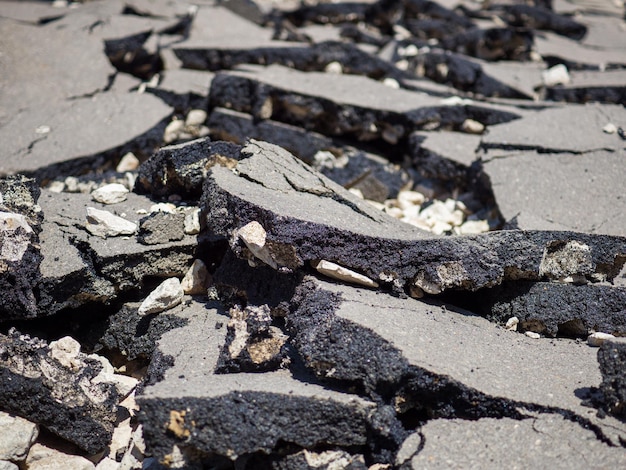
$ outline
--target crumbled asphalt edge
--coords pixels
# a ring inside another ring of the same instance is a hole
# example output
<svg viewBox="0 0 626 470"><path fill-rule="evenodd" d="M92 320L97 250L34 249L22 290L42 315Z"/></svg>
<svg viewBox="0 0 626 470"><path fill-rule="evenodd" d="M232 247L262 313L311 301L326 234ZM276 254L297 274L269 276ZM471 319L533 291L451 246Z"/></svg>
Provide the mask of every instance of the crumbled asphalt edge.
<svg viewBox="0 0 626 470"><path fill-rule="evenodd" d="M75 372L63 367L55 358L48 356L49 348L46 342L23 335L12 328L6 336L0 336L0 362L4 363L0 370L0 379L3 384L3 392L0 396L0 406L2 410L21 416L26 416L31 420L42 425L54 433L74 443L89 454L94 454L110 443L115 423L118 396L113 385L104 383L91 385L88 393L83 387L100 372L102 366L97 360L85 358L86 366ZM99 395L99 403L91 396L95 392Z"/></svg>
<svg viewBox="0 0 626 470"><path fill-rule="evenodd" d="M439 375L409 364L399 351L372 331L336 316L334 312L341 302L341 296L319 288L312 282L305 280L298 288L292 300L292 311L288 318L287 329L291 334L294 347L303 359L307 367L323 380L340 384L351 384L349 388L379 403L386 403L392 406L398 397L413 408L407 416L397 415L409 429L418 426L430 419L445 418L478 419L484 417L522 419L530 418L524 412L556 413L593 431L598 439L610 446L614 445L604 434L602 430L587 419L569 410L488 396L445 375Z"/></svg>
<svg viewBox="0 0 626 470"><path fill-rule="evenodd" d="M504 325L509 318L516 317L521 321L517 328L522 331L532 331L549 336L574 337L586 338L590 331L599 331L621 336L626 334L626 289L608 285L577 285L556 283L515 281L502 283L502 285L487 289L482 289L474 293L454 292L445 296L446 301L478 314L493 322Z"/></svg>

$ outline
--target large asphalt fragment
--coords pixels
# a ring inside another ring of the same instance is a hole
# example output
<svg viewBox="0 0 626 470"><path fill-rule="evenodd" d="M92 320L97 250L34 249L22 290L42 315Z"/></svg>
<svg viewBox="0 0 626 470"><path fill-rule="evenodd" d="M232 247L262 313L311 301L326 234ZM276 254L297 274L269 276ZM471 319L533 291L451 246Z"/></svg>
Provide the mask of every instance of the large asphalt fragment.
<svg viewBox="0 0 626 470"><path fill-rule="evenodd" d="M510 121L520 116L511 109L475 103L459 104L418 92L392 88L365 77L350 75L338 75L315 72L302 72L275 65L265 67L249 66L230 72L219 72L211 83L210 104L252 114L259 119L272 119L293 124L330 136L344 136L360 140L370 140L381 139L395 143L414 130L429 127L459 128L466 119L472 118L486 125Z"/></svg>
<svg viewBox="0 0 626 470"><path fill-rule="evenodd" d="M365 448L367 442L376 410L374 403L353 395L332 391L319 385L310 376L306 382L298 380L288 369L260 374L214 374L221 348L225 341L227 316L219 305L194 303L187 308L179 307L177 315L188 320L187 325L164 334L158 343L157 351L160 356L173 358L174 365L162 371L162 380L146 387L138 402L141 406L140 419L143 426L145 442L160 461L171 466L176 458L193 461L211 458L213 462L225 459L245 461L248 455L260 452L267 454L279 451L285 442L308 448L320 446Z"/></svg>
<svg viewBox="0 0 626 470"><path fill-rule="evenodd" d="M598 359L603 380L600 386L600 390L603 396L604 407L611 413L619 417L623 420L626 416L626 379L623 372L626 365L626 340L623 338L616 338L603 343L598 353Z"/></svg>
<svg viewBox="0 0 626 470"><path fill-rule="evenodd" d="M116 417L117 393L113 384L100 381L96 378L102 369L102 365L98 360L80 353L70 357L62 347L55 348L43 341L20 334L12 329L8 335L0 335L0 407L4 410L40 424L56 434L72 442L85 451L92 454L101 450L110 442Z"/></svg>
<svg viewBox="0 0 626 470"><path fill-rule="evenodd" d="M242 150L242 158L234 169L213 166L205 183L202 204L209 232L229 238L232 247L239 256L280 269L293 270L323 260L330 261L363 275L389 289L436 294L448 289L475 290L496 285L505 280L519 280L558 279L575 275L597 280L612 279L618 272L625 259L626 239L621 237L595 236L571 232L527 232L512 230L476 236L438 238L402 223L373 208L344 189L306 166L281 148L265 143L253 141ZM580 245L587 256L568 264L568 248ZM255 224L255 236L250 235L251 223Z"/></svg>
<svg viewBox="0 0 626 470"><path fill-rule="evenodd" d="M464 418L507 417L518 419L529 416L526 412L556 413L593 430L598 438L617 446L626 435L625 424L613 418L599 419L594 409L584 406L580 397L583 390L598 386L601 381L594 350L586 345L565 340L538 340L501 329L484 319L465 311L458 311L412 299L400 299L381 295L366 289L334 284L308 278L296 292L288 322L295 346L307 365L319 376L331 381L346 381L360 387L370 396L381 396L392 404L401 416Z"/></svg>

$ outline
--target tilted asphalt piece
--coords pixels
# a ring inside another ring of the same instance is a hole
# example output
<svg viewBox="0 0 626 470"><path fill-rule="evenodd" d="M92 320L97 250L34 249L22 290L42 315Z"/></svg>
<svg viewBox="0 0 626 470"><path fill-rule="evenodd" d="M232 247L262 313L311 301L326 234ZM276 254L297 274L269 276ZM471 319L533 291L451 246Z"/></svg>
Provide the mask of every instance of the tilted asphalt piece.
<svg viewBox="0 0 626 470"><path fill-rule="evenodd" d="M99 361L80 354L71 366L62 364L52 355L49 345L44 341L24 335L13 329L6 335L0 334L0 409L18 415L43 426L55 434L75 444L91 455L103 449L110 443L117 414L117 393L112 383L98 383L94 379L103 367Z"/></svg>
<svg viewBox="0 0 626 470"><path fill-rule="evenodd" d="M505 417L520 419L529 416L530 411L560 415L595 432L597 438L611 445L619 445L626 435L626 424L612 418L599 419L595 410L582 404L585 389L600 385L601 377L597 365L595 349L566 339L538 340L502 329L467 311L459 311L414 299L399 299L364 289L307 278L296 291L287 325L293 336L294 345L307 365L319 376L340 383L350 383L362 389L369 396L380 397L394 406L401 419L426 419L440 417L474 419L484 417Z"/></svg>
<svg viewBox="0 0 626 470"><path fill-rule="evenodd" d="M209 232L229 239L232 247L239 256L250 259L256 258L236 232L250 222L258 222L267 235L261 259L278 269L295 270L318 260L328 260L367 276L372 280L386 284L388 289L408 290L414 285L428 293L437 294L448 289L475 290L496 285L505 280L553 278L565 277L551 271L543 260L566 258L568 252L558 248L579 244L589 256L569 267L569 274L612 279L619 271L625 260L626 240L622 237L597 236L571 232L543 232L503 231L477 236L437 237L404 224L379 211L305 165L281 148L266 143L253 141L242 150L242 158L233 171L223 167L213 167L205 183L202 204Z"/></svg>
<svg viewBox="0 0 626 470"><path fill-rule="evenodd" d="M330 136L340 136L360 140L381 140L395 143L414 131L427 126L459 127L468 117L477 120L486 125L511 121L519 117L513 108L503 107L482 103L456 104L423 93L391 88L381 83L365 77L350 75L337 75L315 72L300 72L277 65L262 67L249 65L233 71L218 73L211 82L210 105L224 107L251 114L258 119L272 119L292 124Z"/></svg>
<svg viewBox="0 0 626 470"><path fill-rule="evenodd" d="M526 230L558 229L620 236L624 235L624 214L626 203L619 188L626 175L626 169L623 164L626 151L622 149L586 151L580 147L582 153L554 153L544 150L506 150L492 149L482 156L482 174L487 177L503 218L513 227ZM619 145L619 137L613 134L605 143ZM542 138L537 133L533 142L543 146ZM594 201L595 210L591 210L587 201ZM517 181L515 185L506 184L513 179ZM584 128L578 128L577 133L584 133ZM588 132L601 133L601 129ZM545 145L550 145L546 138ZM572 137L573 142L578 137Z"/></svg>
<svg viewBox="0 0 626 470"><path fill-rule="evenodd" d="M87 220L86 207L93 207L109 211L114 214L125 214L126 219L137 224L143 213L147 213L153 202L145 196L129 193L126 201L111 205L104 205L93 201L90 195L79 193L54 193L44 190L39 201L46 215L41 236L41 251L44 257L41 266L41 279L39 285L38 315L43 316L53 314L67 307L75 308L93 302L109 302L118 296L120 292L139 289L146 277L155 276L159 277L184 276L191 262L197 243L195 236L186 235L180 240L148 245L143 244L134 236L101 238L90 234L84 229Z"/></svg>
<svg viewBox="0 0 626 470"><path fill-rule="evenodd" d="M213 142L208 138L203 138L175 145L163 147L141 165L137 179L135 191L163 198L175 194L186 199L198 199L202 192L202 185L209 168L215 164L234 166L239 156L240 146L229 142Z"/></svg>
<svg viewBox="0 0 626 470"><path fill-rule="evenodd" d="M600 365L600 370L602 374L602 382L600 385L600 390L603 395L604 405L608 411L618 417L623 421L626 419L626 379L624 372L626 365L626 339L622 338L616 338L606 341L601 346L598 355L598 361Z"/></svg>
<svg viewBox="0 0 626 470"><path fill-rule="evenodd" d="M499 286L472 293L454 293L449 299L452 303L462 306L504 326L511 317L519 318L519 329L523 331L532 331L550 336L586 336L593 331L597 331L626 336L626 288L606 285L574 285L567 283L545 282L528 282L519 281L505 283Z"/></svg>
<svg viewBox="0 0 626 470"><path fill-rule="evenodd" d="M143 393L136 398L140 406L139 420L142 424L147 447L162 463L171 464L176 455L186 456L191 465L194 461L215 462L225 458L232 460L246 459L249 454L261 453L270 454L283 448L281 442L309 448L318 446L359 448L365 449L369 439L374 440L384 434L384 428L373 428L379 414L375 404L358 396L333 391L316 384L314 378L303 373L294 376L288 369L258 374L214 374L219 354L225 340L227 316L225 311L217 304L192 302L189 307L177 307L173 312L189 321L186 326L166 332L158 342L157 350L159 354L174 357L174 365L164 371L163 380L146 387Z"/></svg>

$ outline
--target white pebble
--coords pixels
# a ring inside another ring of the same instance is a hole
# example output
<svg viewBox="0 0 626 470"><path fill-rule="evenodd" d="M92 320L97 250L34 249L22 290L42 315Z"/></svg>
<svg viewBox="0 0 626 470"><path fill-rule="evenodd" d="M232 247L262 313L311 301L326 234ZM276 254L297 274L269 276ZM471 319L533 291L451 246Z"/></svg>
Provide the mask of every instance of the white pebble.
<svg viewBox="0 0 626 470"><path fill-rule="evenodd" d="M94 200L103 204L114 204L125 201L127 199L127 195L129 191L124 185L117 183L111 183L103 186L93 191L91 195Z"/></svg>
<svg viewBox="0 0 626 470"><path fill-rule="evenodd" d="M335 61L328 63L325 68L325 72L327 73L336 74L342 74L343 72L343 68L342 64L336 61Z"/></svg>
<svg viewBox="0 0 626 470"><path fill-rule="evenodd" d="M484 132L485 128L484 124L475 120L471 119L466 119L461 126L461 130L466 133L473 134L481 134Z"/></svg>
<svg viewBox="0 0 626 470"><path fill-rule="evenodd" d="M211 279L211 277L204 262L196 258L181 282L181 285L184 293L188 295L198 295L205 294Z"/></svg>
<svg viewBox="0 0 626 470"><path fill-rule="evenodd" d="M534 339L538 339L542 336L541 335L535 332L530 331L526 331L525 334L528 337Z"/></svg>
<svg viewBox="0 0 626 470"><path fill-rule="evenodd" d="M615 124L611 123L607 123L602 129L604 133L609 134L615 134L617 131L617 127Z"/></svg>
<svg viewBox="0 0 626 470"><path fill-rule="evenodd" d="M600 332L596 332L589 335L587 339L587 345L595 347L599 347L607 340L615 338L615 336L611 334L607 333Z"/></svg>
<svg viewBox="0 0 626 470"><path fill-rule="evenodd" d="M182 132L183 132L185 123L181 120L175 119L168 124L164 132L163 141L166 143L171 143L179 139Z"/></svg>
<svg viewBox="0 0 626 470"><path fill-rule="evenodd" d="M116 215L104 210L100 210L92 207L87 207L87 221L85 228L93 235L104 238L122 235L133 235L137 230L137 226L136 224Z"/></svg>
<svg viewBox="0 0 626 470"><path fill-rule="evenodd" d="M570 76L568 70L566 66L562 64L558 64L542 72L542 77L543 83L547 86L551 86L568 84L570 81Z"/></svg>
<svg viewBox="0 0 626 470"><path fill-rule="evenodd" d="M511 331L517 331L517 326L518 328L519 321L518 317L515 317L515 316L508 319L505 326L505 329Z"/></svg>
<svg viewBox="0 0 626 470"><path fill-rule="evenodd" d="M176 207L174 204L168 203L159 203L152 205L149 210L150 213L160 212L171 213L176 213Z"/></svg>
<svg viewBox="0 0 626 470"><path fill-rule="evenodd" d="M398 81L390 77L388 77L383 80L383 84L391 88L395 89L399 89L400 87L400 85Z"/></svg>
<svg viewBox="0 0 626 470"><path fill-rule="evenodd" d="M61 193L63 192L65 188L65 184L63 182L59 181L52 181L49 185L47 189L51 192L56 193Z"/></svg>
<svg viewBox="0 0 626 470"><path fill-rule="evenodd" d="M400 208L405 209L410 206L419 206L424 203L426 197L422 193L415 191L399 191L397 198L398 204Z"/></svg>
<svg viewBox="0 0 626 470"><path fill-rule="evenodd" d="M139 167L140 163L139 159L131 152L128 152L121 158L116 168L116 172L123 173L136 170Z"/></svg>
<svg viewBox="0 0 626 470"><path fill-rule="evenodd" d="M137 312L142 316L165 311L174 307L181 303L183 298L184 294L181 284L178 278L174 277L165 280L153 291L148 296L142 303Z"/></svg>
<svg viewBox="0 0 626 470"><path fill-rule="evenodd" d="M326 260L321 260L312 265L317 271L331 278L363 286L377 288L379 284L365 276L350 269Z"/></svg>
<svg viewBox="0 0 626 470"><path fill-rule="evenodd" d="M189 111L189 112L186 118L185 123L187 126L198 127L204 124L207 118L207 112L201 109L193 109Z"/></svg>
<svg viewBox="0 0 626 470"><path fill-rule="evenodd" d="M236 231L235 235L243 241L253 255L275 269L278 267L271 254L265 245L266 245L266 231L260 223L256 221L253 221Z"/></svg>
<svg viewBox="0 0 626 470"><path fill-rule="evenodd" d="M190 212L185 216L184 223L184 232L189 235L194 235L199 233L201 229L199 216L200 212L200 208L196 208Z"/></svg>

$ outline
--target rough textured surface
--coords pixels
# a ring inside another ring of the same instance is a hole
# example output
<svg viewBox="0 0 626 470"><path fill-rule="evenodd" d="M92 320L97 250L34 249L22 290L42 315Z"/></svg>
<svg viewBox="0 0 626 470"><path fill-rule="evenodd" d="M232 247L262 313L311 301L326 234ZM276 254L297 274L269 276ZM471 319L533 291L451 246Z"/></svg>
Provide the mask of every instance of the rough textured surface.
<svg viewBox="0 0 626 470"><path fill-rule="evenodd" d="M562 336L585 337L591 330L621 335L626 334L626 290L622 287L616 287L604 285L590 285L582 286L545 282L510 282L497 287L466 295L460 294L450 297L451 301L502 325L511 317L516 317L520 320L519 329L533 331L550 336Z"/></svg>
<svg viewBox="0 0 626 470"><path fill-rule="evenodd" d="M394 404L398 413L426 417L507 417L519 419L530 410L561 413L585 427L590 427L616 445L626 436L626 426L617 420L597 419L595 410L583 406L579 397L585 390L598 385L601 379L595 357L596 351L584 344L577 344L567 340L536 341L525 336L503 330L468 312L452 310L413 299L394 299L366 290L314 280L302 285L294 298L294 312L289 321L295 345L307 365L319 376L332 381L348 381L362 387L369 395L382 396ZM542 373L536 374L539 363ZM576 363L576 369L567 365Z"/></svg>
<svg viewBox="0 0 626 470"><path fill-rule="evenodd" d="M400 467L404 470L425 468L434 469L465 468L521 468L550 466L556 468L587 468L620 467L626 463L623 449L608 446L598 441L592 432L558 415L548 415L543 414L520 421L503 419L484 418L476 421L448 420L435 420L428 423L419 430L423 440L423 447Z"/></svg>
<svg viewBox="0 0 626 470"><path fill-rule="evenodd" d="M160 459L171 459L172 449L176 445L185 455L197 452L206 456L217 454L234 460L243 455L260 451L271 452L279 448L281 439L307 447L316 445L365 446L367 439L371 413L375 410L374 404L354 396L325 389L304 375L301 382L287 370L261 374L237 374L215 375L213 371L218 361L219 351L225 340L225 312L214 305L194 303L179 315L189 320L188 326L167 332L159 342L158 350L161 354L174 357L174 366L164 372L163 380L147 387L138 400L141 407L140 418L143 425L146 442ZM307 423L316 422L314 429Z"/></svg>
<svg viewBox="0 0 626 470"><path fill-rule="evenodd" d="M252 221L258 221L267 233L267 246L276 265L289 269L300 268L309 261L322 259L333 261L377 281L388 272L398 288L408 288L412 282L433 295L450 288L476 289L496 285L507 279L539 279L541 263L546 247L558 244L560 240L576 240L590 247L593 267L582 275L603 274L612 279L623 265L626 240L621 237L600 237L564 232L533 232L505 231L479 236L435 238L429 234L403 224L366 204L342 188L304 166L282 149L265 143L253 142L242 150L244 158L237 165L238 174L221 167L213 168L205 184L205 193L202 201L209 231L230 238L237 229ZM253 256L236 237L230 241L236 252L244 258Z"/></svg>
<svg viewBox="0 0 626 470"><path fill-rule="evenodd" d="M74 443L88 453L96 453L105 447L110 441L116 417L117 393L114 386L109 383L97 383L94 379L100 371L102 367L98 361L84 356L78 360L74 369L62 365L50 355L50 349L44 341L24 336L13 330L9 334L0 336L0 370L2 393L0 393L0 408L39 424L56 434Z"/></svg>
<svg viewBox="0 0 626 470"><path fill-rule="evenodd" d="M626 364L626 341L623 337L605 341L598 352L598 359L602 376L602 381L600 388L603 395L604 405L610 413L614 414L623 420L626 416L626 379L624 376L624 368Z"/></svg>
<svg viewBox="0 0 626 470"><path fill-rule="evenodd" d="M582 127L574 135L602 134L610 144L616 146L610 151L584 151L581 155L571 153L544 153L540 151L514 151L490 150L483 158L483 167L491 182L495 198L503 218L522 230L544 229L548 224L581 232L617 235L624 235L624 220L623 215L626 211L626 203L619 188L626 175L626 169L623 163L626 152L620 145L617 135L607 135L601 131L607 120L596 123L596 129L589 130ZM554 146L560 146L553 138L541 145ZM587 201L592 201L596 210L590 210ZM532 142L540 142L534 132ZM578 146L570 145L570 152ZM546 137L554 133L547 131ZM625 114L617 123L626 118Z"/></svg>

